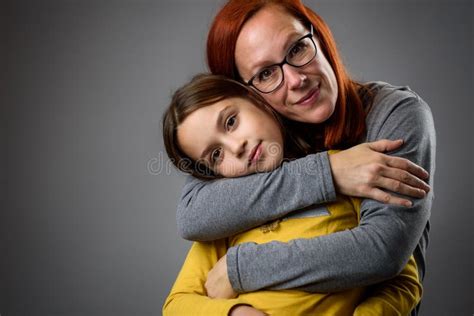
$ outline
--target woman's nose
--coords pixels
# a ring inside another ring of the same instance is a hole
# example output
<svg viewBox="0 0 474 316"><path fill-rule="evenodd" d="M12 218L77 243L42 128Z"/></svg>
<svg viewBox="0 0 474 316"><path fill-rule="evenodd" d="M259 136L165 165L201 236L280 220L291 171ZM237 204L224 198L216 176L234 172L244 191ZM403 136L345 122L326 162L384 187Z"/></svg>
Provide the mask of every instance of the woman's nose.
<svg viewBox="0 0 474 316"><path fill-rule="evenodd" d="M283 68L285 79L285 81L287 81L288 88L292 90L298 89L303 87L306 83L307 79L306 75L302 74L299 69L294 67L290 65L284 65Z"/></svg>

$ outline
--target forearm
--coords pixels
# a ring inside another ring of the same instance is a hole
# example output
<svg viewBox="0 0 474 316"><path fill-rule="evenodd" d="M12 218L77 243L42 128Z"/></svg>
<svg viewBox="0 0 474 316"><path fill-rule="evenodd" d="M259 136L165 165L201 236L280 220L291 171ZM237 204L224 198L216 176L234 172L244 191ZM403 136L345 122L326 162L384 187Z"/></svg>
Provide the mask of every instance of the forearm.
<svg viewBox="0 0 474 316"><path fill-rule="evenodd" d="M230 248L227 253L227 261L228 273L232 286L237 292L248 292L264 288L277 289L286 289L299 288L311 292L330 292L375 284L395 276L400 272L417 245L429 216L429 206L424 203L417 203L409 211L398 208L387 213L382 211L367 215L360 227L312 239L297 239L288 243L274 242L260 245L249 243Z"/></svg>
<svg viewBox="0 0 474 316"><path fill-rule="evenodd" d="M376 316L380 315L391 316L405 316L410 314L410 313L420 301L422 294L422 286L419 277L415 261L412 255L408 263L400 274L394 278L373 286L369 290L368 297L358 305L354 312L354 316Z"/></svg>
<svg viewBox="0 0 474 316"><path fill-rule="evenodd" d="M274 219L279 218L292 211L314 204L324 203L334 200L336 196L332 179L327 153L321 153L312 155L286 163L272 172L255 174L245 177L230 179L221 179L207 182L191 178L187 180L178 206L177 215L178 231L183 238L194 240L213 240L230 236L257 226Z"/></svg>

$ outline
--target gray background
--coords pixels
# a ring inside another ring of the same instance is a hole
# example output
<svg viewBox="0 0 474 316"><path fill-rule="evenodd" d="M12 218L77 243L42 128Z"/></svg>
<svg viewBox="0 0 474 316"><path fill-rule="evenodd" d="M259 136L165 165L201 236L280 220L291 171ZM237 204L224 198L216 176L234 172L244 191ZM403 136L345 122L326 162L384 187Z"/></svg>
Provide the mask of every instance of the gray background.
<svg viewBox="0 0 474 316"><path fill-rule="evenodd" d="M176 236L175 208L184 178L169 165L164 154L161 136L161 116L173 91L197 72L205 70L204 55L205 37L212 17L223 1L91 1L66 0L62 1L15 1L1 3L1 47L0 220L0 312L2 316L41 315L160 315L162 304L176 276L190 244ZM435 185L436 197L432 212L432 229L422 315L469 315L473 313L472 234L472 139L473 51L472 1L336 1L305 1L322 15L332 28L345 61L353 76L362 80L382 80L397 84L407 84L421 95L431 106L436 124L438 143Z"/></svg>

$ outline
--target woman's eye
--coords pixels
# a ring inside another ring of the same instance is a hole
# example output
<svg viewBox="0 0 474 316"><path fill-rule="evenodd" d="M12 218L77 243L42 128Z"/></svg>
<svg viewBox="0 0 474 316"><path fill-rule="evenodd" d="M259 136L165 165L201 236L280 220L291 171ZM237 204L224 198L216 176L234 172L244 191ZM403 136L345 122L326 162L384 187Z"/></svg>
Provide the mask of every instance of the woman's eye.
<svg viewBox="0 0 474 316"><path fill-rule="evenodd" d="M235 125L236 121L236 115L232 115L234 116L229 117L227 121L226 122L226 130L229 130L230 129Z"/></svg>
<svg viewBox="0 0 474 316"><path fill-rule="evenodd" d="M305 52L307 45L303 42L298 42L292 47L289 53L289 57L292 58L293 58Z"/></svg>
<svg viewBox="0 0 474 316"><path fill-rule="evenodd" d="M221 149L219 148L217 149L215 149L211 154L211 163L213 164L219 161L221 154Z"/></svg>
<svg viewBox="0 0 474 316"><path fill-rule="evenodd" d="M265 68L267 69L263 69L258 75L258 80L261 82L263 82L271 78L274 73L274 68Z"/></svg>

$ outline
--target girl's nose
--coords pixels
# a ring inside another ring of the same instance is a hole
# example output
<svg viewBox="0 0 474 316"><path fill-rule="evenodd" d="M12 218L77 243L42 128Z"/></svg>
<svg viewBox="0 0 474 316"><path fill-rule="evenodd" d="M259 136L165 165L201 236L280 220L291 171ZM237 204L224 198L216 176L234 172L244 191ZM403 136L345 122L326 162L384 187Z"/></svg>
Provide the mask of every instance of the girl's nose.
<svg viewBox="0 0 474 316"><path fill-rule="evenodd" d="M236 138L229 138L227 141L228 150L234 155L239 158L246 152L247 142L248 144L247 140Z"/></svg>

